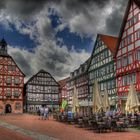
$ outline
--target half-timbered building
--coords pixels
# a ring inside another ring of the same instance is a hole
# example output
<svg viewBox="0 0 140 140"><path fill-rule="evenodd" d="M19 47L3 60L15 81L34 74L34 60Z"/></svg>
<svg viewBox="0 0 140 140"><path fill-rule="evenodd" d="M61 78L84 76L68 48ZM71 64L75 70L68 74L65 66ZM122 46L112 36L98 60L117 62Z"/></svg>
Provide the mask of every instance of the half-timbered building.
<svg viewBox="0 0 140 140"><path fill-rule="evenodd" d="M134 83L134 84L139 95L140 95L140 1L138 0L129 0L128 3L126 11L124 17L122 25L119 36L119 38L117 46L115 55L116 63L116 72L117 86L117 90L119 101L120 107L121 105L121 110L124 111L124 109L129 88L131 82Z"/></svg>
<svg viewBox="0 0 140 140"><path fill-rule="evenodd" d="M13 59L7 52L7 44L5 40L3 38L0 42L0 113L23 113L23 95L24 79L24 75L23 73L17 65L15 61Z"/></svg>
<svg viewBox="0 0 140 140"><path fill-rule="evenodd" d="M70 78L67 83L68 88L67 86L68 102L69 106L73 105L72 104L72 97L74 93L74 87L75 85L77 90L78 96L79 106L82 111L83 112L87 112L87 108L88 104L87 100L89 99L87 99L88 95L88 80L87 67L90 59L88 59L85 63L81 64L80 67L73 72L70 73ZM83 102L85 103L86 101L86 104L83 104Z"/></svg>
<svg viewBox="0 0 140 140"><path fill-rule="evenodd" d="M68 85L67 87L67 81L69 80L69 76L68 78L63 79L59 81L58 82L60 86L60 91L59 100L61 104L63 100L67 100L66 101L68 100L67 89Z"/></svg>
<svg viewBox="0 0 140 140"><path fill-rule="evenodd" d="M103 95L105 90L109 91L108 92L110 101L112 104L113 105L116 100L116 95L117 97L116 90L116 85L115 72L114 61L113 56L114 58L115 49L117 41L117 38L115 37L110 36L106 35L98 34L96 39L92 54L91 53L91 58L90 63L88 67L89 83L89 102L92 102L93 90L94 81L97 80L99 84L99 89L102 95Z"/></svg>
<svg viewBox="0 0 140 140"><path fill-rule="evenodd" d="M33 75L27 82L25 85L25 89L26 93L25 98L25 104L27 112L31 112L33 113L37 112L38 109L42 106L46 106L46 105L51 108L58 108L59 106L59 85L56 81L51 75L51 74L47 72L44 70L40 70L37 74Z"/></svg>

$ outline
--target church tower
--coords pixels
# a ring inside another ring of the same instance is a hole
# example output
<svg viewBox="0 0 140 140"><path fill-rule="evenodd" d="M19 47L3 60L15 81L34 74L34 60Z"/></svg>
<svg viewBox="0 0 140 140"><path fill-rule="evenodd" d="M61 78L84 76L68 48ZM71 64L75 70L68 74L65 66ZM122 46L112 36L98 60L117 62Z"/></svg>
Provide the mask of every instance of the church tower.
<svg viewBox="0 0 140 140"><path fill-rule="evenodd" d="M7 51L7 44L5 40L4 41L4 37L0 42L0 55L6 56L7 54L8 56Z"/></svg>

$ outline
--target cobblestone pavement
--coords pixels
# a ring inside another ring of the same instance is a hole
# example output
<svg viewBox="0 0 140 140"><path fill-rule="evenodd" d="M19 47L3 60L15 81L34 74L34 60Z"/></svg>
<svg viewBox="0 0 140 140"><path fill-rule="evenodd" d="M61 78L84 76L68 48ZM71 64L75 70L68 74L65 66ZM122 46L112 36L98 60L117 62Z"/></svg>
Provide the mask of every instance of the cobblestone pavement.
<svg viewBox="0 0 140 140"><path fill-rule="evenodd" d="M0 125L0 140L34 140L32 138L25 135L23 135L21 134L11 130L4 127L1 127Z"/></svg>
<svg viewBox="0 0 140 140"><path fill-rule="evenodd" d="M40 120L39 121L38 116L28 115L29 114L25 114L21 115L12 115L0 116L0 122L5 125L5 121L7 126L7 122L11 126L15 128L11 130L13 130L19 133L24 135L29 136L35 139L39 139L40 140L39 137L40 136L43 136L44 140L46 139L46 140L50 138L50 140L56 138L60 140L139 140L140 138L140 132L136 131L137 132L120 132L102 133L95 133L92 131L87 130L80 128L75 127L77 126L61 123L56 121L52 119L46 120ZM8 128L5 126L2 127L6 127L6 129ZM39 136L37 137L35 137L35 136Z"/></svg>
<svg viewBox="0 0 140 140"><path fill-rule="evenodd" d="M28 130L18 127L14 125L12 125L8 123L0 121L0 126L1 126L8 129L13 130L15 132L19 132L18 135L19 133L24 135L27 136L31 136L29 137L34 138L38 140L58 140L56 139L45 135L39 134L39 133Z"/></svg>

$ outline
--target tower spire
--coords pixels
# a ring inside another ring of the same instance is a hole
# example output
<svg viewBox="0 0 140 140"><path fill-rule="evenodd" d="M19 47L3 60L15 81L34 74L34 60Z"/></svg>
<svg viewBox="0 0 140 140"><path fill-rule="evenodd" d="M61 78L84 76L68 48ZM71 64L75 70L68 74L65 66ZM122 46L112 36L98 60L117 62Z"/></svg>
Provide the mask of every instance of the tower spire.
<svg viewBox="0 0 140 140"><path fill-rule="evenodd" d="M4 38L0 41L0 55L8 55L7 52L7 43Z"/></svg>

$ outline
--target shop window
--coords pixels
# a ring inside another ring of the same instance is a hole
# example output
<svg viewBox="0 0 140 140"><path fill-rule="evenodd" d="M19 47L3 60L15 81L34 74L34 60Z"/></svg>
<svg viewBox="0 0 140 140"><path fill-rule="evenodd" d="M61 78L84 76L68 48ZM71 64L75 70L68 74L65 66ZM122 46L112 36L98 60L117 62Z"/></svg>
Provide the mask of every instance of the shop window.
<svg viewBox="0 0 140 140"><path fill-rule="evenodd" d="M15 110L21 110L22 106L21 103L17 103L19 102L15 103Z"/></svg>

